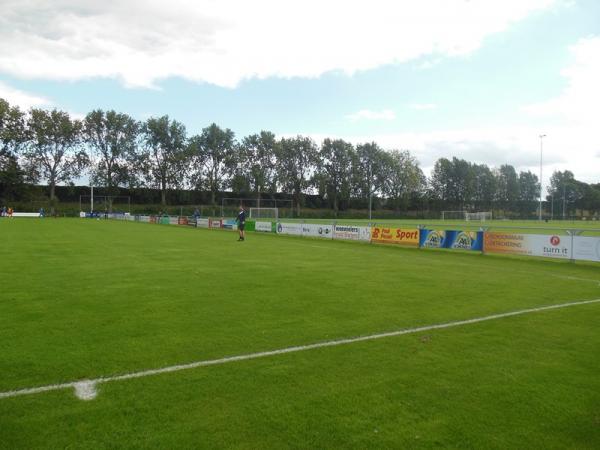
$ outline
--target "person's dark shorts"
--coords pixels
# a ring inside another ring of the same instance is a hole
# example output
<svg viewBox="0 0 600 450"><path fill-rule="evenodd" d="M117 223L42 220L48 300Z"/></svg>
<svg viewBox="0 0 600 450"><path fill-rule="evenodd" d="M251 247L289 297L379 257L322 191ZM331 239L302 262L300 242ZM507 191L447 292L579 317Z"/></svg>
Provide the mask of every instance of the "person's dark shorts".
<svg viewBox="0 0 600 450"><path fill-rule="evenodd" d="M243 223L239 223L238 228L238 230L243 231L244 231L245 225L245 223L241 222Z"/></svg>

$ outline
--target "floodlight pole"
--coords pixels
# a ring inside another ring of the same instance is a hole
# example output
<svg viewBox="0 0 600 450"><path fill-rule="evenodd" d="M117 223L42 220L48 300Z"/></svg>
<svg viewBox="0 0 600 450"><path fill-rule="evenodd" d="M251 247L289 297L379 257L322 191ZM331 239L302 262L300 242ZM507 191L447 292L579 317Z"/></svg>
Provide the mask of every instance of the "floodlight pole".
<svg viewBox="0 0 600 450"><path fill-rule="evenodd" d="M540 184L539 205L539 221L543 220L542 219L542 203L543 181L542 175L543 159L543 138L547 136L544 133L543 135L539 135L540 141Z"/></svg>
<svg viewBox="0 0 600 450"><path fill-rule="evenodd" d="M369 221L371 221L372 217L372 192L371 181L372 171L371 162L369 161L368 187L369 193Z"/></svg>

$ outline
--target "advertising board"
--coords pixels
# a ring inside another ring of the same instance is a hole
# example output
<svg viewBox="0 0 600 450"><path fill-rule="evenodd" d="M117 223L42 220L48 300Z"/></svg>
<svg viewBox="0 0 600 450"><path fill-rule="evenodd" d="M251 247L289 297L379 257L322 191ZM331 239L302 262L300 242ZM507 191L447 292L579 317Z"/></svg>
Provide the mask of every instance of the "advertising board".
<svg viewBox="0 0 600 450"><path fill-rule="evenodd" d="M484 252L535 256L548 257L560 259L569 259L571 256L571 239L569 236L550 235L525 234L493 232L484 232Z"/></svg>
<svg viewBox="0 0 600 450"><path fill-rule="evenodd" d="M371 237L371 227L358 226L344 225L335 225L333 232L334 239L351 240L370 241Z"/></svg>
<svg viewBox="0 0 600 450"><path fill-rule="evenodd" d="M390 243L416 247L419 245L419 229L407 229L401 228L381 227L377 226L371 228L371 241L379 243Z"/></svg>
<svg viewBox="0 0 600 450"><path fill-rule="evenodd" d="M573 259L580 260L595 261L600 262L600 237L580 236L573 236Z"/></svg>
<svg viewBox="0 0 600 450"><path fill-rule="evenodd" d="M309 237L315 237L331 239L333 238L333 226L324 224L302 224L302 235Z"/></svg>
<svg viewBox="0 0 600 450"><path fill-rule="evenodd" d="M230 219L223 221L222 226L225 229L233 230L237 230L237 223L235 219Z"/></svg>
<svg viewBox="0 0 600 450"><path fill-rule="evenodd" d="M257 221L255 224L255 231L264 232L272 232L272 224L271 222L267 222Z"/></svg>
<svg viewBox="0 0 600 450"><path fill-rule="evenodd" d="M222 228L223 223L222 219L215 219L209 218L209 228Z"/></svg>
<svg viewBox="0 0 600 450"><path fill-rule="evenodd" d="M278 222L276 228L277 233L280 234L298 235L302 235L302 224L298 223L290 223Z"/></svg>
<svg viewBox="0 0 600 450"><path fill-rule="evenodd" d="M209 226L209 219L207 218L197 218L196 221L196 226L200 228L208 228Z"/></svg>
<svg viewBox="0 0 600 450"><path fill-rule="evenodd" d="M439 248L456 249L482 251L483 247L483 232L479 231L442 230L420 229L419 245L424 248Z"/></svg>

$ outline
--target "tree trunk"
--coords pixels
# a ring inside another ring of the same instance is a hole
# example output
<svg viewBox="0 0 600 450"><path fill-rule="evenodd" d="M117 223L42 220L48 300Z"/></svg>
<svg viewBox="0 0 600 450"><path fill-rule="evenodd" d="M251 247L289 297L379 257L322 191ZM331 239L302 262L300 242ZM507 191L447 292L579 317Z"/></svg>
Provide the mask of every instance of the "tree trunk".
<svg viewBox="0 0 600 450"><path fill-rule="evenodd" d="M51 215L55 215L55 188L56 184L54 180L52 178L50 181L50 211Z"/></svg>

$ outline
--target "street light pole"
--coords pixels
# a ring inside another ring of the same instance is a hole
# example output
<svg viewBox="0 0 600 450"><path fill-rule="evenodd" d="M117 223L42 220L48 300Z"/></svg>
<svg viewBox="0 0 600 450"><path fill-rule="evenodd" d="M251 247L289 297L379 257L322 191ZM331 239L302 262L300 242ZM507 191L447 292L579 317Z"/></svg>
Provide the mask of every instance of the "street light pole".
<svg viewBox="0 0 600 450"><path fill-rule="evenodd" d="M540 183L539 204L539 221L543 220L542 219L542 201L543 183L542 172L543 162L542 164L543 158L543 138L547 136L544 133L543 135L539 135L540 141Z"/></svg>
<svg viewBox="0 0 600 450"><path fill-rule="evenodd" d="M369 222L371 222L372 216L372 191L371 182L372 172L371 161L369 161L369 172L368 177L369 177L368 181L369 199Z"/></svg>

